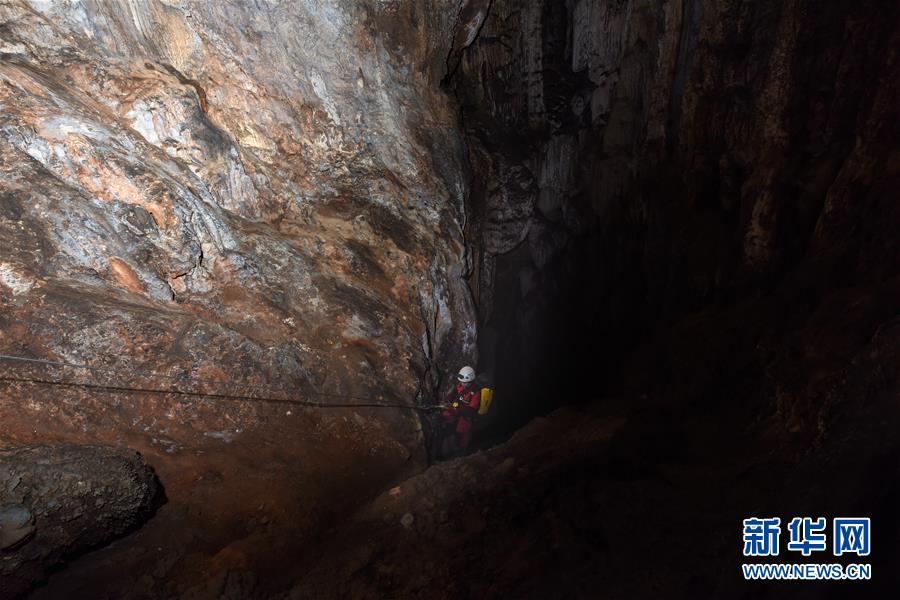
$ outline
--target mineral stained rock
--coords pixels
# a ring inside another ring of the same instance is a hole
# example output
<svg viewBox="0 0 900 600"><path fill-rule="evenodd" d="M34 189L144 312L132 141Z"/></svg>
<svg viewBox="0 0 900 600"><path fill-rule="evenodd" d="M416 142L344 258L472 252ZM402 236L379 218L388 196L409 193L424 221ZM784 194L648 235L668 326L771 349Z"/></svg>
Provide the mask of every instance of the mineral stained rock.
<svg viewBox="0 0 900 600"><path fill-rule="evenodd" d="M71 2L0 0L0 352L111 368L110 372L0 362L2 377L120 384L344 403L349 397L404 403L426 398L449 365L474 359L475 344L522 421L550 408L528 400L568 401L618 384L646 404L638 418L665 432L667 416L716 407L737 423L766 422L785 456L840 442L845 422L876 422L852 394L884 394L884 388L846 385L845 374L895 333L900 294L897 228L897 3L709 0L303 0L295 2ZM420 469L422 455L414 412L402 410L311 410L280 404L139 394L5 381L0 384L2 443L97 440L139 449L158 472L171 501L138 533L69 567L41 593L150 597L264 595L296 585L297 566L318 561L317 537L370 493ZM323 563L323 590L396 592L391 571L374 591L370 548L345 544L359 554L336 573ZM655 430L625 428L629 471L649 470L672 448L647 444ZM24 549L37 540L24 504L0 506L12 528L6 543ZM432 526L408 497L378 537ZM435 519L480 532L477 513L460 523L451 506L435 506ZM891 420L860 459L891 453ZM478 481L445 467L419 479L423 491L441 471L476 486ZM496 465L507 483L521 468L512 454ZM611 513L628 509L628 494L609 496Z"/></svg>
<svg viewBox="0 0 900 600"><path fill-rule="evenodd" d="M319 392L415 402L422 380L434 382L435 366L474 353L475 332L462 233L467 182L461 138L447 95L437 89L451 48L467 40L455 31L480 18L477 9L460 13L456 2L399 3L383 2L216 3L14 2L0 4L0 158L0 350L114 368L127 374L138 368L178 377L265 384L316 400Z"/></svg>
<svg viewBox="0 0 900 600"><path fill-rule="evenodd" d="M157 471L170 499L153 539L154 558L197 550L197 556L154 566L164 594L179 595L186 583L169 574L202 568L202 561L249 531L262 536L267 528L245 524L262 517L302 532L356 496L423 466L418 417L412 410L311 410L278 403L207 399L37 384L23 379L288 399L334 404L362 402L413 405L425 399L448 366L475 359L476 330L463 232L469 173L456 108L440 83L483 19L487 2L362 0L282 2L58 2L0 1L0 353L88 365L101 371L0 360L0 443L99 442L137 448ZM191 542L172 535L188 524L213 536ZM288 557L268 540L259 546ZM133 566L152 561L136 551Z"/></svg>
<svg viewBox="0 0 900 600"><path fill-rule="evenodd" d="M65 558L104 544L141 524L150 514L158 488L154 474L137 452L108 447L60 444L23 447L0 450L0 585L4 597L15 597L43 578L46 572Z"/></svg>

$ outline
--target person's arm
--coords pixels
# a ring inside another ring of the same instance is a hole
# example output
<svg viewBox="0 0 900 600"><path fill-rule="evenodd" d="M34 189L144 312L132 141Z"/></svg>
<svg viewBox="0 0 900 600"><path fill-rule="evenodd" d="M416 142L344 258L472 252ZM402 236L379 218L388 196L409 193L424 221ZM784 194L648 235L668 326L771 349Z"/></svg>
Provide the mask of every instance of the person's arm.
<svg viewBox="0 0 900 600"><path fill-rule="evenodd" d="M480 407L480 389L472 393L468 401L468 402L461 404L458 410L460 415L467 418L472 418L476 416Z"/></svg>
<svg viewBox="0 0 900 600"><path fill-rule="evenodd" d="M449 389L443 397L442 404L448 408L452 403L455 392L455 386Z"/></svg>

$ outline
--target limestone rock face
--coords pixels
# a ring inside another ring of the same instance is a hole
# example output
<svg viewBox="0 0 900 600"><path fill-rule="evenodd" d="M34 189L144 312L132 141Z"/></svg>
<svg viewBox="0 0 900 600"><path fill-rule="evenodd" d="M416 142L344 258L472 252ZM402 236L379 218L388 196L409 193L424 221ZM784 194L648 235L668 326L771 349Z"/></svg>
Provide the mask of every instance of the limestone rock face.
<svg viewBox="0 0 900 600"><path fill-rule="evenodd" d="M660 433L682 425L736 439L749 424L761 424L785 462L826 446L864 466L895 454L896 379L888 374L900 300L898 113L898 4L873 1L832 3L804 0L490 0L104 1L0 0L0 353L89 365L90 369L0 360L0 446L54 442L102 443L137 448L158 473L169 502L134 536L72 564L38 593L39 597L267 597L295 586L300 567L318 562L321 538L375 491L422 470L419 423L413 410L337 407L326 411L230 397L244 395L322 402L423 403L449 369L482 355L478 370L493 371L498 393L489 418L512 416L506 432L559 404L614 392L635 402L621 450L628 470L647 470L679 445ZM370 588L375 560L366 545L345 544L361 554L344 569L322 565L324 591L397 594L388 570L383 587ZM13 500L0 507L4 548L28 548L41 532L32 508ZM380 536L429 531L433 524L413 506L418 493L389 513L391 528L366 529ZM77 386L53 388L35 380L156 389L142 393ZM846 423L873 440L853 456ZM416 490L428 489L446 467L417 478ZM199 400L165 393L172 388L218 395ZM611 496L610 515L629 504L627 496ZM580 429L575 416L549 442ZM431 560L402 567L429 573ZM460 473L464 488L483 480ZM565 487L566 499L591 497ZM877 411L857 399L878 397ZM883 405L891 418L875 428Z"/></svg>
<svg viewBox="0 0 900 600"><path fill-rule="evenodd" d="M91 366L93 370L0 360L0 446L58 441L123 445L139 449L158 473L170 500L155 530L151 558L135 554L134 565L201 548L185 565L159 564L160 582L177 569L192 569L246 531L268 536L260 527L244 528L264 490L268 514L300 540L305 527L384 482L420 468L424 460L417 414L405 409L309 410L285 404L53 386L25 380L294 399L323 403L428 403L441 373L475 357L476 331L463 232L469 175L456 110L440 83L484 14L486 2L361 0L282 2L56 2L0 1L0 353ZM185 525L223 537L214 542L172 538ZM172 575L173 595L185 584ZM268 537L259 545L280 553Z"/></svg>
<svg viewBox="0 0 900 600"><path fill-rule="evenodd" d="M828 295L842 287L856 288L857 297L881 296L892 309L875 308L865 329L870 334L900 306L896 233L898 180L895 137L898 125L898 10L873 1L842 5L804 1L786 2L602 0L495 0L478 38L463 55L452 81L462 107L474 173L469 237L474 243L475 290L481 319L482 361L496 368L499 389L516 389L511 395L554 399L618 384L632 347L646 341L653 349L633 362L633 386L682 397L724 394L711 385L710 372L730 374L784 370L771 364L785 330L804 326L814 306L828 310ZM814 343L822 361L838 364L860 346L846 346L839 320L818 322L834 339ZM709 310L718 311L681 327L669 341L667 331L687 316ZM762 332L769 338L739 359L734 349L756 347ZM815 426L816 415L806 414L804 427ZM848 294L832 301L848 305Z"/></svg>
<svg viewBox="0 0 900 600"><path fill-rule="evenodd" d="M403 3L354 1L249 4L244 2L4 2L0 7L0 349L5 353L54 359L122 370L154 371L189 382L198 378L228 383L216 391L247 392L231 383L261 383L313 401L336 401L320 392L415 404L442 368L474 353L476 339L462 233L467 182L463 147L447 95L438 89L451 49L468 41L462 33L484 14L476 6L462 13L457 2ZM391 418L408 430L408 418Z"/></svg>
<svg viewBox="0 0 900 600"><path fill-rule="evenodd" d="M0 579L4 597L15 597L43 578L46 572L67 556L88 550L109 541L142 523L150 514L157 491L155 476L136 452L108 447L62 444L24 447L0 451Z"/></svg>

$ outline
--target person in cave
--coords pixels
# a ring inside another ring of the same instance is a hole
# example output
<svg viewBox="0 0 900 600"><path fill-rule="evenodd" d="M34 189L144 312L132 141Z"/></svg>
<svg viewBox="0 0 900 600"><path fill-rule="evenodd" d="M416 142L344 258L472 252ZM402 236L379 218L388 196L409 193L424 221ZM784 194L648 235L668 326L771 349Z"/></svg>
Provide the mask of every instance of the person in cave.
<svg viewBox="0 0 900 600"><path fill-rule="evenodd" d="M478 413L480 405L480 391L474 384L476 376L475 370L470 366L464 366L458 373L457 382L444 396L442 404L444 408L441 413L442 431L440 450L442 456L448 458L463 454L471 443L473 422Z"/></svg>

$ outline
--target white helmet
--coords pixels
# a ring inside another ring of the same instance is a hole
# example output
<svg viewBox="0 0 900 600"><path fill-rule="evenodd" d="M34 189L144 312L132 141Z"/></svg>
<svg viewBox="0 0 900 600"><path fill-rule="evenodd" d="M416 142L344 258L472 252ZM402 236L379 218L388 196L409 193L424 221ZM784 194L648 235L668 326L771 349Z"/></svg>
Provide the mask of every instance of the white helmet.
<svg viewBox="0 0 900 600"><path fill-rule="evenodd" d="M469 366L464 366L459 372L458 376L458 380L463 383L469 383L475 380L476 376L475 370Z"/></svg>

